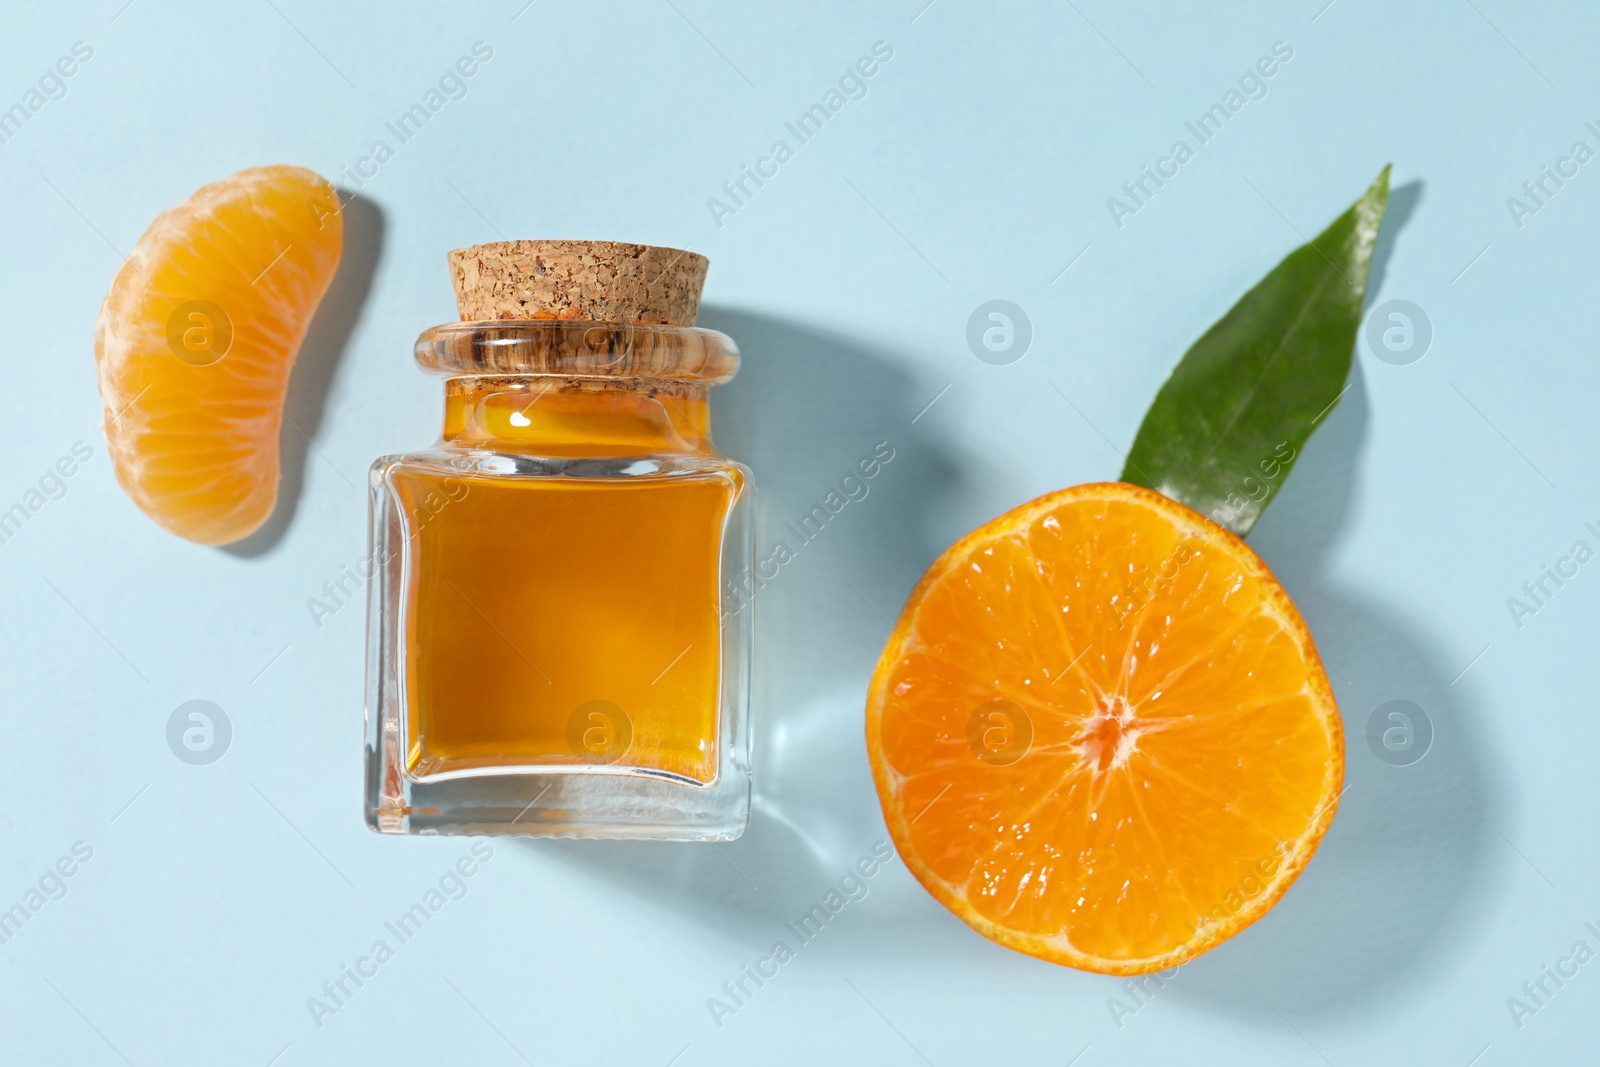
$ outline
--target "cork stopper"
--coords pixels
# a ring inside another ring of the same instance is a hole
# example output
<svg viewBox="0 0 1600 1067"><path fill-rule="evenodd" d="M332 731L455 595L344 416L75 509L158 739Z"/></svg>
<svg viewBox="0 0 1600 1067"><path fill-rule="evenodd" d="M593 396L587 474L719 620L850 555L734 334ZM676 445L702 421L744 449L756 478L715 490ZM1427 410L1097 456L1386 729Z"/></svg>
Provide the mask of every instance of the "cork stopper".
<svg viewBox="0 0 1600 1067"><path fill-rule="evenodd" d="M665 247L603 241L519 240L476 245L447 253L461 321L551 319L693 326L709 260L693 252Z"/></svg>

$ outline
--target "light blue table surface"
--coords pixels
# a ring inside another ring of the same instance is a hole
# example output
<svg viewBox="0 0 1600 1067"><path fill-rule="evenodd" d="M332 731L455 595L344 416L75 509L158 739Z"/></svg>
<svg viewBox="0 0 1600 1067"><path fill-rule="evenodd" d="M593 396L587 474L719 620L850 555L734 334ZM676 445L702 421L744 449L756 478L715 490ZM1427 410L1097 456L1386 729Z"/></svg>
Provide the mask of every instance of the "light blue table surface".
<svg viewBox="0 0 1600 1067"><path fill-rule="evenodd" d="M1594 1060L1600 963L1571 960L1575 942L1600 951L1596 697L1600 562L1587 564L1520 620L1506 603L1600 526L1595 466L1600 162L1562 163L1579 139L1600 150L1600 14L1574 2L1171 4L791 4L322 4L303 1L11 3L0 14L0 107L29 110L0 146L0 311L5 347L0 510L22 501L80 440L92 453L0 548L1 910L21 902L28 916L0 947L0 1062L23 1064L1079 1064L1535 1064ZM1299 603L1329 664L1349 736L1348 794L1320 852L1276 910L1141 1003L1115 980L1040 963L987 942L947 913L895 862L734 1014L715 1020L707 1005L885 835L862 744L863 691L892 614L941 548L998 512L1059 486L1114 477L1147 403L1187 345L1284 254L1333 218L1392 160L1396 188L1368 303L1414 302L1434 331L1421 361L1395 366L1360 344L1351 387L1250 540ZM695 248L712 259L702 320L740 341L745 370L715 398L718 443L756 470L762 547L881 440L897 458L769 587L759 606L757 805L749 833L724 847L497 841L460 892L331 1014L308 1009L473 843L373 836L359 816L364 620L359 604L315 623L306 601L365 552L364 470L375 455L425 446L437 434L442 394L410 361L418 331L454 316L444 252L499 237L607 237ZM289 412L313 444L286 435L290 475L278 518L245 552L197 548L157 529L116 487L100 430L91 334L100 298L153 215L238 167L298 162L360 189L343 273L304 354ZM1365 742L1368 717L1395 698L1420 705L1436 732L1426 759L1390 767ZM991 366L968 349L967 318L991 298L1023 307L1034 335L1021 361ZM219 762L191 767L168 750L168 716L196 698L224 708L233 738ZM493 56L403 145L386 128L479 41ZM1186 129L1280 41L1293 54L1205 145ZM893 56L804 144L786 130L879 41ZM1106 204L1181 138L1195 154L1130 215ZM781 139L793 155L735 205L722 190ZM80 42L92 54L29 106L29 90ZM1527 200L1545 165L1577 172ZM1546 966L1577 972L1527 999Z"/></svg>

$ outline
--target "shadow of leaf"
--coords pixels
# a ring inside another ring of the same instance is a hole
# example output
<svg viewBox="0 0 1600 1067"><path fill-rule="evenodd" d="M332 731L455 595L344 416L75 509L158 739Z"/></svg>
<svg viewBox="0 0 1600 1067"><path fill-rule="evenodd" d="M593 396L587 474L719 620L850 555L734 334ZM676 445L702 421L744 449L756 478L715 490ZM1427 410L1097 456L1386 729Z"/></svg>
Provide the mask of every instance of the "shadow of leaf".
<svg viewBox="0 0 1600 1067"><path fill-rule="evenodd" d="M1283 583L1306 620L1327 666L1346 729L1346 793L1318 853L1280 903L1254 926L1183 968L1170 996L1282 1028L1278 1010L1297 1023L1317 1025L1361 1015L1444 967L1466 933L1482 922L1494 886L1507 872L1506 856L1488 819L1499 819L1502 790L1482 739L1484 716L1469 676L1456 678L1472 653L1446 655L1412 618L1329 577L1326 567L1347 517L1369 416L1362 365L1356 364L1347 396L1312 440L1281 495L1252 535L1251 543ZM1397 697L1419 704L1433 724L1434 742L1420 762L1395 767L1381 760L1367 741L1368 720L1380 705Z"/></svg>

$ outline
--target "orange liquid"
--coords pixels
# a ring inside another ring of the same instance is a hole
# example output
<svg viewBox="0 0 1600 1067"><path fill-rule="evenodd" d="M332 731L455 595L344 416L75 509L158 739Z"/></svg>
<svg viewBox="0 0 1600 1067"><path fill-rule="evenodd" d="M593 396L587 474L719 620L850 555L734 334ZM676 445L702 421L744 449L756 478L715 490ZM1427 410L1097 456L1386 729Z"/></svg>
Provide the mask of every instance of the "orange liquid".
<svg viewBox="0 0 1600 1067"><path fill-rule="evenodd" d="M608 765L665 772L703 783L716 777L722 663L718 605L723 527L740 487L729 472L670 479L542 479L439 475L398 468L390 483L410 526L411 584L405 604L409 772L419 776L519 765Z"/></svg>

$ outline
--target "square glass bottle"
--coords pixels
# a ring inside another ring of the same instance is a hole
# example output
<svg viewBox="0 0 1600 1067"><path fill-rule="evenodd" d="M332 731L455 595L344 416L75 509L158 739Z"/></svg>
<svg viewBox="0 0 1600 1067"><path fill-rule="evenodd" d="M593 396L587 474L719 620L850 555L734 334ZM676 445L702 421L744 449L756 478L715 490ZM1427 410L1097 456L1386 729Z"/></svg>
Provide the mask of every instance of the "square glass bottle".
<svg viewBox="0 0 1600 1067"><path fill-rule="evenodd" d="M444 432L433 449L380 458L371 469L371 545L375 571L369 600L366 805L368 824L380 832L715 840L737 838L748 821L750 761L747 673L751 618L723 593L748 560L750 472L714 449L707 392L737 371L738 351L725 335L692 327L707 261L693 253L633 244L519 241L464 249L450 255L463 322L431 328L416 343L417 362L446 378Z"/></svg>

